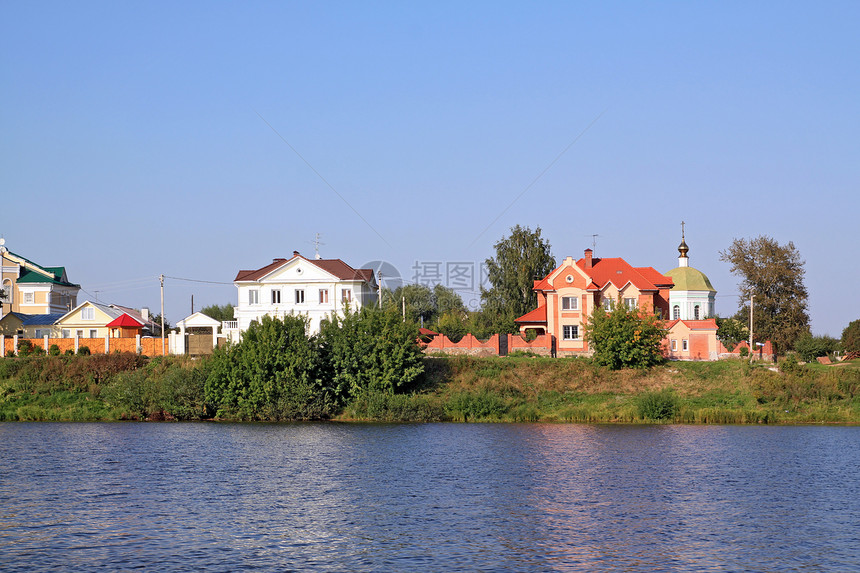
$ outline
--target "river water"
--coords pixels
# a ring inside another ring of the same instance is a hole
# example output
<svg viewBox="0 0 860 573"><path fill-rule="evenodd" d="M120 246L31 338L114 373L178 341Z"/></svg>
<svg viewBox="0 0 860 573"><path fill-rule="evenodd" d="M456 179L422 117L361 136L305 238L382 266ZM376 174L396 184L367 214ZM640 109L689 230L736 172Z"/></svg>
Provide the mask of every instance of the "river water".
<svg viewBox="0 0 860 573"><path fill-rule="evenodd" d="M111 571L136 569L166 571L609 571L860 571L860 427L638 426L520 424L276 424L154 423L74 424L4 423L0 425L0 568L4 571Z"/></svg>

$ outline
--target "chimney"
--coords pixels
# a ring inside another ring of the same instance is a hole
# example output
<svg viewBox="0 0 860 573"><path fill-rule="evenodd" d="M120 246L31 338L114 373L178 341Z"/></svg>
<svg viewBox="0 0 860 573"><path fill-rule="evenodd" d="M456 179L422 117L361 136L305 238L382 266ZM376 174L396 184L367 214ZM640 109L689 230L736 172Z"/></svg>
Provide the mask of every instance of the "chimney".
<svg viewBox="0 0 860 573"><path fill-rule="evenodd" d="M147 307L143 307L140 311L141 316L144 321L149 321L150 317L150 312L148 308Z"/></svg>
<svg viewBox="0 0 860 573"><path fill-rule="evenodd" d="M585 261L585 269L591 269L592 267L592 256L593 252L592 249L585 249L584 253Z"/></svg>

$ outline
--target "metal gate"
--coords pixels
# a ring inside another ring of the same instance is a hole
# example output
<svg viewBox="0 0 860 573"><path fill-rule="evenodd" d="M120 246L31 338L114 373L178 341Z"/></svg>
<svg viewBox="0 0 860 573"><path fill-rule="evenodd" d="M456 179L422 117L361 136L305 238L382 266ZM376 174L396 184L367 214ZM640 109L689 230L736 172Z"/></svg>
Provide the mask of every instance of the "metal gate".
<svg viewBox="0 0 860 573"><path fill-rule="evenodd" d="M188 355L196 356L212 354L213 350L213 338L211 333L207 334L186 334L186 351Z"/></svg>

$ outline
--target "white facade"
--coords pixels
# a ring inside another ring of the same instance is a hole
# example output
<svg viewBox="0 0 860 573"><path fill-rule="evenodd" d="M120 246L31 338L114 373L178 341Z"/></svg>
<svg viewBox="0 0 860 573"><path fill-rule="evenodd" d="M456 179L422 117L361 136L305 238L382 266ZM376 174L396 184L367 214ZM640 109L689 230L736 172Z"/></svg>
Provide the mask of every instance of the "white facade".
<svg viewBox="0 0 860 573"><path fill-rule="evenodd" d="M682 241L679 247L680 256L678 260L679 266L666 273L675 283L669 294L669 320L701 320L714 316L716 291L705 274L700 271L689 266L688 249L682 234Z"/></svg>
<svg viewBox="0 0 860 573"><path fill-rule="evenodd" d="M238 304L233 312L239 331L246 331L253 320L261 319L265 315L280 317L291 314L306 316L309 320L309 334L319 333L321 321L335 314L342 317L345 309L358 310L363 306L377 303L377 288L371 272L362 275L341 261L333 260L309 260L297 254L290 259L277 259L269 267L245 275L241 273L234 282L237 288ZM335 267L331 271L323 267ZM338 272L348 268L346 273Z"/></svg>

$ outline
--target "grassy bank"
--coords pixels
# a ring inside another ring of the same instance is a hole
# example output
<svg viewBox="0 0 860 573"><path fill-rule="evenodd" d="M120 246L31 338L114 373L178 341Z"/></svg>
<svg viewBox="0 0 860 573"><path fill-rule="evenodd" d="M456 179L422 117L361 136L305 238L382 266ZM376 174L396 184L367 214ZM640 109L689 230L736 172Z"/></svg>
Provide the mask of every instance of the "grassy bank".
<svg viewBox="0 0 860 573"><path fill-rule="evenodd" d="M645 370L611 371L596 367L586 360L513 356L504 358L426 357L424 378L409 394L364 396L347 405L336 419L343 420L403 421L530 422L537 421L623 423L860 423L860 362L834 366L786 364L781 372L735 360L706 363L675 362ZM212 415L202 397L209 362L174 357L150 360L129 354L104 356L32 357L0 360L0 421L20 420L49 421L202 419Z"/></svg>
<svg viewBox="0 0 860 573"><path fill-rule="evenodd" d="M527 357L485 358L457 357L428 357L424 388L410 396L359 400L347 407L341 418L389 420L436 419L457 421L568 422L633 423L647 422L680 423L860 423L860 364L792 366L787 372L770 370L768 365L752 365L740 360L712 362L674 362L647 370L611 371L593 366L588 360Z"/></svg>

